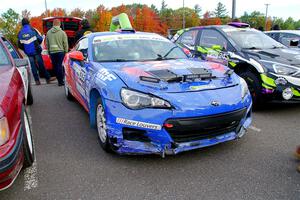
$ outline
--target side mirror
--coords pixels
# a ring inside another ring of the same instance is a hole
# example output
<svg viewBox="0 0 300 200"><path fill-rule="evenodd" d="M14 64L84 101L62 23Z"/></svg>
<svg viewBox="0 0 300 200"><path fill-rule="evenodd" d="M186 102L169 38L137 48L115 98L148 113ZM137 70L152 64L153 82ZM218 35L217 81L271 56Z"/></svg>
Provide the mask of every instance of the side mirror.
<svg viewBox="0 0 300 200"><path fill-rule="evenodd" d="M30 65L29 64L28 59L14 59L14 64L15 62L16 67L22 67Z"/></svg>
<svg viewBox="0 0 300 200"><path fill-rule="evenodd" d="M299 44L299 40L295 39L290 41L290 46L295 47L297 47Z"/></svg>
<svg viewBox="0 0 300 200"><path fill-rule="evenodd" d="M72 51L74 52L70 52L69 55L70 59L72 59L78 61L84 61L84 56L82 52L78 51Z"/></svg>

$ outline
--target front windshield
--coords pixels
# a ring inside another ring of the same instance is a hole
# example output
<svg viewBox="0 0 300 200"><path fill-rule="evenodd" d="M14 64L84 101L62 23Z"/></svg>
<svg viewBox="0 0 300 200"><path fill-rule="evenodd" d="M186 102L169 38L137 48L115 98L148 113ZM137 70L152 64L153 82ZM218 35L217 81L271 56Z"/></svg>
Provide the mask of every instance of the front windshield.
<svg viewBox="0 0 300 200"><path fill-rule="evenodd" d="M99 62L117 62L136 61L159 60L177 59L188 58L181 49L173 43L163 37L159 36L129 35L123 35L117 35L106 37L96 37L93 42L93 57L94 61Z"/></svg>
<svg viewBox="0 0 300 200"><path fill-rule="evenodd" d="M284 46L262 32L260 31L253 30L249 29L251 30L239 30L229 31L225 33L233 40L233 41L237 43L237 45L244 49L265 49L280 48L284 48Z"/></svg>

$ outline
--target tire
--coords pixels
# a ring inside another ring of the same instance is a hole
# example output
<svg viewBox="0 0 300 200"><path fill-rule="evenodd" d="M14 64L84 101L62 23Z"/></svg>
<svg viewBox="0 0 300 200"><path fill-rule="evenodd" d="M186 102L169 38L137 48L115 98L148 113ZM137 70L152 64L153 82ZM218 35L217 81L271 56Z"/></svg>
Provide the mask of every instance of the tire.
<svg viewBox="0 0 300 200"><path fill-rule="evenodd" d="M31 86L31 84L29 81L28 87L27 98L26 105L32 105L33 103L33 98Z"/></svg>
<svg viewBox="0 0 300 200"><path fill-rule="evenodd" d="M258 76L254 73L250 71L246 71L239 74L246 82L248 86L252 99L254 108L258 108L262 106L265 102L264 98L263 100L262 89L262 85L261 81Z"/></svg>
<svg viewBox="0 0 300 200"><path fill-rule="evenodd" d="M70 91L68 84L66 80L66 77L64 77L64 84L65 82L64 86L65 94L66 97L69 101L73 101L74 99L74 98Z"/></svg>
<svg viewBox="0 0 300 200"><path fill-rule="evenodd" d="M105 152L111 152L112 150L107 133L106 122L106 117L104 108L102 103L101 98L98 98L96 104L96 110L95 114L96 128L98 134L98 138L100 145Z"/></svg>
<svg viewBox="0 0 300 200"><path fill-rule="evenodd" d="M35 158L35 152L33 142L31 125L30 124L27 112L24 106L23 105L22 111L21 118L23 134L23 145L24 159L23 168L27 168L31 166L34 162Z"/></svg>

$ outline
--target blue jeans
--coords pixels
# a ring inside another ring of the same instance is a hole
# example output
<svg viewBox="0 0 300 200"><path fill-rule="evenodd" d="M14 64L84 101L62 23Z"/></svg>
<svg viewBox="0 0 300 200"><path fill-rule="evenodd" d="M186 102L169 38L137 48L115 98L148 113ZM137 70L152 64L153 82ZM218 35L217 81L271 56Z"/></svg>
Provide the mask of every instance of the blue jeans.
<svg viewBox="0 0 300 200"><path fill-rule="evenodd" d="M43 74L47 81L48 80L50 79L50 76L47 70L45 69L43 60L41 54L39 54L32 56L28 56L31 66L31 70L34 77L35 81L39 81L39 77L38 70L39 72L39 73Z"/></svg>
<svg viewBox="0 0 300 200"><path fill-rule="evenodd" d="M58 80L58 84L64 84L64 79L63 81L64 75L64 70L62 65L65 54L64 52L59 52L57 53L50 53L50 56L52 63L53 66L55 71L57 80Z"/></svg>

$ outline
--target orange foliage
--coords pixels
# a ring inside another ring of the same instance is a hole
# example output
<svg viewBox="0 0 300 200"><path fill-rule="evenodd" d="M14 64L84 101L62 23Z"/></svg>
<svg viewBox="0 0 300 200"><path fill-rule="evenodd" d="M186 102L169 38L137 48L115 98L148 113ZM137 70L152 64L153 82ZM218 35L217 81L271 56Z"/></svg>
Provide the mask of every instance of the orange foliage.
<svg viewBox="0 0 300 200"><path fill-rule="evenodd" d="M43 32L42 18L44 17L40 16L37 16L39 17L32 17L30 20L30 22L31 26L35 28L41 33Z"/></svg>
<svg viewBox="0 0 300 200"><path fill-rule="evenodd" d="M67 14L66 15L66 10L61 8L56 8L50 11L50 16L57 16L55 17L60 16L66 16Z"/></svg>
<svg viewBox="0 0 300 200"><path fill-rule="evenodd" d="M96 31L108 31L110 26L110 21L111 23L112 16L111 12L108 11L105 7L101 5L102 6L99 6L96 10L96 12L99 18L100 19L96 21L95 28Z"/></svg>
<svg viewBox="0 0 300 200"><path fill-rule="evenodd" d="M213 25L221 25L222 23L221 19L217 17L211 17L211 13L207 12L203 15L203 19L200 20L200 22L202 26Z"/></svg>

